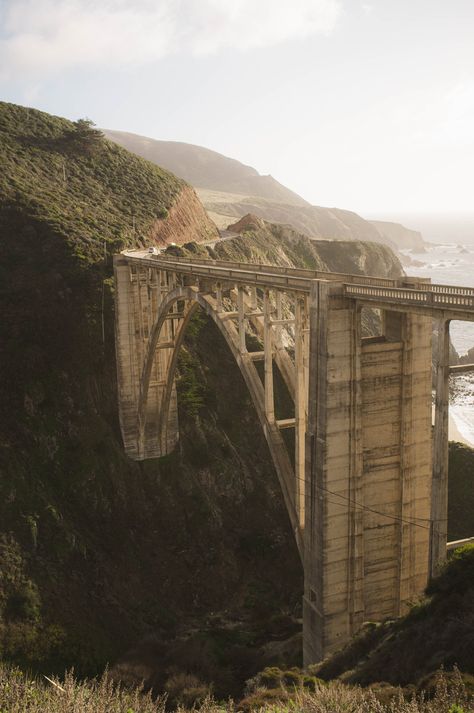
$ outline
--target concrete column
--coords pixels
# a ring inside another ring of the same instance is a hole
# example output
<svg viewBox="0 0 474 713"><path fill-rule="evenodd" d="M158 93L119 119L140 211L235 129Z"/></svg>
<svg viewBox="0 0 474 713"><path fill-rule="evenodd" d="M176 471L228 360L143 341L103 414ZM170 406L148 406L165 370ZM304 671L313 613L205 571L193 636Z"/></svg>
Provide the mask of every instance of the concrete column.
<svg viewBox="0 0 474 713"><path fill-rule="evenodd" d="M273 344L271 318L271 305L269 291L265 289L264 296L264 380L265 402L265 412L268 420L271 424L275 421L274 404L273 369Z"/></svg>
<svg viewBox="0 0 474 713"><path fill-rule="evenodd" d="M438 321L438 339L436 360L435 364L436 372L435 418L433 448L433 472L431 502L431 540L430 575L434 576L446 557L447 528L448 484L448 439L449 417L449 321L443 318Z"/></svg>
<svg viewBox="0 0 474 713"><path fill-rule="evenodd" d="M430 381L431 359L431 319L417 314L389 314L385 321L390 339L362 340L361 379L363 465L363 493L359 500L363 508L364 584L364 619L377 621L404 613L409 602L423 591L427 581L431 458Z"/></svg>
<svg viewBox="0 0 474 713"><path fill-rule="evenodd" d="M252 286L250 288L250 309L255 311L258 307L257 295L257 291L256 287Z"/></svg>
<svg viewBox="0 0 474 713"><path fill-rule="evenodd" d="M352 636L359 630L365 619L364 598L364 512L361 506L363 502L363 454L362 431L362 378L361 355L362 330L361 319L362 310L355 304L350 314L351 322L351 351L350 422L351 438L349 456L349 499L348 506L349 510L348 573L348 593L349 631Z"/></svg>
<svg viewBox="0 0 474 713"><path fill-rule="evenodd" d="M223 310L222 295L222 287L220 282L219 281L216 285L216 306L217 312L222 312Z"/></svg>
<svg viewBox="0 0 474 713"><path fill-rule="evenodd" d="M125 452L132 457L136 454L137 448L136 435L136 413L140 382L140 361L138 357L135 320L135 311L130 268L126 260L120 255L116 255L114 259L115 289L115 329L118 393L119 416Z"/></svg>
<svg viewBox="0 0 474 713"><path fill-rule="evenodd" d="M326 641L324 625L325 620L324 581L324 534L325 494L323 489L325 481L324 466L324 455L326 444L325 414L327 378L328 312L329 284L315 281L311 287L309 305L310 327L308 406L308 415L306 440L305 487L304 575L303 618L303 662L305 666L321 660L325 651Z"/></svg>
<svg viewBox="0 0 474 713"><path fill-rule="evenodd" d="M360 401L360 316L354 304L344 299L342 288L338 283L319 282L312 288L310 304L309 400L306 448L305 519L305 590L303 604L303 654L305 666L315 662L346 643L363 621L363 519L357 498L361 498L362 459Z"/></svg>
<svg viewBox="0 0 474 713"><path fill-rule="evenodd" d="M245 329L244 293L244 289L240 285L237 289L238 320L239 346L240 353L245 353L247 350L246 346Z"/></svg>
<svg viewBox="0 0 474 713"><path fill-rule="evenodd" d="M299 517L300 528L304 530L305 472L305 441L306 419L306 402L304 360L305 343L304 345L305 303L303 298L297 297L295 305L295 502Z"/></svg>
<svg viewBox="0 0 474 713"><path fill-rule="evenodd" d="M282 294L280 290L275 291L275 306L276 320L281 322L282 316ZM274 328L275 330L275 343L279 348L281 344L282 328L281 324L276 324Z"/></svg>
<svg viewBox="0 0 474 713"><path fill-rule="evenodd" d="M432 318L409 313L402 316L402 340L403 344L401 393L402 399L401 422L399 514L399 574L398 615L406 614L410 603L426 588L429 569L429 529L432 466L431 399Z"/></svg>

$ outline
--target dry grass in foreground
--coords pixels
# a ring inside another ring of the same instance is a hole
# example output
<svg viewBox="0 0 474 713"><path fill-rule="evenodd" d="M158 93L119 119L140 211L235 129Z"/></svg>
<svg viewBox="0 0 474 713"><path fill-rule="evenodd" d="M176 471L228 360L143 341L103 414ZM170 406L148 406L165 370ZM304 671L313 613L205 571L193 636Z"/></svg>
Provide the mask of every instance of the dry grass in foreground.
<svg viewBox="0 0 474 713"><path fill-rule="evenodd" d="M165 699L152 700L151 696L138 690L131 691L116 686L105 676L99 681L76 681L70 673L62 681L42 681L29 677L19 670L0 665L0 713L164 713L166 705ZM260 700L256 696L252 710L261 710L270 713L448 713L471 713L474 708L459 675L447 678L440 674L435 692L430 700L415 699L409 700L399 691L389 702L383 703L377 699L373 691L347 686L337 682L322 685L312 692L296 688L293 695L284 701L278 701L278 691L273 690L271 699L264 697L268 691L262 690ZM243 708L231 702L221 704L207 698L198 708L203 713L235 713ZM178 713L187 709L177 708Z"/></svg>

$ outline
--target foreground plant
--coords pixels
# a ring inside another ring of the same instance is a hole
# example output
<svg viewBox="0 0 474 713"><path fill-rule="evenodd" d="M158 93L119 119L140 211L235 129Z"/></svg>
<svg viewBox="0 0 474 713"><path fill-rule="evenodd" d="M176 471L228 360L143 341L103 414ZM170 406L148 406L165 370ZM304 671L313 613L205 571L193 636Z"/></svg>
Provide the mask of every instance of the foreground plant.
<svg viewBox="0 0 474 713"><path fill-rule="evenodd" d="M19 670L0 666L0 713L164 713L164 699L152 700L151 696L139 689L128 690L116 685L105 675L100 680L76 681L71 673L66 674L64 680L48 679L43 682L29 677Z"/></svg>
<svg viewBox="0 0 474 713"><path fill-rule="evenodd" d="M240 711L262 711L266 713L473 713L474 701L467 692L459 673L455 672L454 676L448 677L440 673L434 692L428 701L422 696L407 696L400 690L394 690L394 694L388 702L381 701L376 690L349 686L336 681L326 684L316 683L313 690L302 687L272 689L260 688L239 704L228 703L218 703L207 697L197 709L194 705L191 710L198 710L202 713L236 713ZM62 681L55 679L40 680L33 679L17 669L0 665L0 713L165 713L165 697L154 699L140 689L130 690L116 685L105 675L99 680L77 681L70 672ZM179 705L175 712L181 713L190 709Z"/></svg>

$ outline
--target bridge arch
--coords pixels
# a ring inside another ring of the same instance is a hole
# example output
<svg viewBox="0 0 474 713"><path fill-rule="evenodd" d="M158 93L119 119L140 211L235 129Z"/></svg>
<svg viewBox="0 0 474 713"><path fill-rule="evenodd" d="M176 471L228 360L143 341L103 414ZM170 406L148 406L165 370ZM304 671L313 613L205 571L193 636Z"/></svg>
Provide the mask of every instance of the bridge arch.
<svg viewBox="0 0 474 713"><path fill-rule="evenodd" d="M168 362L161 400L158 424L158 438L165 443L170 403L176 371L178 356L191 318L199 308L213 320L226 342L240 370L249 392L271 454L301 558L303 555L303 534L300 526L298 513L294 498L294 471L280 430L275 422L271 422L267 417L264 405L264 387L252 363L250 354L240 350L238 330L232 320L223 319L212 296L201 293L198 288L179 286L169 292L161 304L149 336L141 375L137 417L138 446L140 450L144 441L147 415L147 403L154 357L165 322L170 316L176 303L184 301L185 306L173 340L171 357Z"/></svg>

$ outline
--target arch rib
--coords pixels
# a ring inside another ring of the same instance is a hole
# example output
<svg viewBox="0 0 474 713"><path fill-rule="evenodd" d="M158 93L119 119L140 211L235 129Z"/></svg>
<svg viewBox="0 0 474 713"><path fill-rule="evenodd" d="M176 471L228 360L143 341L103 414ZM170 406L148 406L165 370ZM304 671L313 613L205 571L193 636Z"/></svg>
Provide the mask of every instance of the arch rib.
<svg viewBox="0 0 474 713"><path fill-rule="evenodd" d="M231 320L222 320L218 312L216 299L210 296L201 294L196 287L177 287L168 294L162 303L149 338L141 377L137 424L137 429L139 452L142 452L145 433L149 384L154 357L161 331L166 318L175 303L182 300L188 304L176 335L171 358L168 364L159 417L159 434L160 442L165 442L165 433L179 350L192 314L200 307L211 317L226 341L239 367L249 391L263 430L273 460L300 555L303 556L303 539L294 497L294 472L282 436L276 423L271 423L265 414L264 389L257 371L249 353L241 353L239 346L239 338L237 330Z"/></svg>

